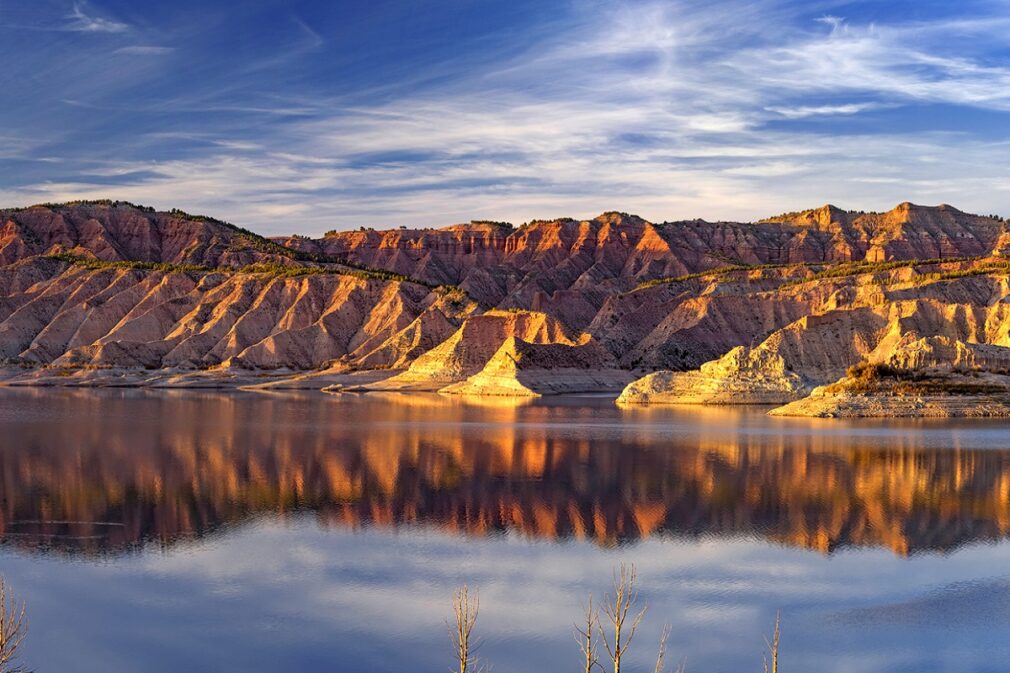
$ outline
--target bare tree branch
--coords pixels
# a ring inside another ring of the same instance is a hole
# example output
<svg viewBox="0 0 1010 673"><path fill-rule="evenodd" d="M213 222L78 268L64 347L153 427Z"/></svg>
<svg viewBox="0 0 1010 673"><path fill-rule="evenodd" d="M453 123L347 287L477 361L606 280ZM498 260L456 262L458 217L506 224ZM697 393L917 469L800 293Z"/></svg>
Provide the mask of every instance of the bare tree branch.
<svg viewBox="0 0 1010 673"><path fill-rule="evenodd" d="M769 670L769 662L767 657L764 658L764 673L778 673L778 661L780 637L780 612L777 611L774 629L772 639L770 642L766 639L766 645L769 651L771 658L771 667Z"/></svg>
<svg viewBox="0 0 1010 673"><path fill-rule="evenodd" d="M671 625L667 624L662 631L658 650L657 659L654 669L654 673L663 673L668 641L672 629ZM684 664L682 663L678 670L678 673L682 673L682 671Z"/></svg>
<svg viewBox="0 0 1010 673"><path fill-rule="evenodd" d="M602 668L599 663L598 642L594 637L595 632L599 629L599 611L594 608L592 594L590 594L587 606L584 611L584 629L574 625L575 639L579 645L583 658L583 673L591 673L596 666Z"/></svg>
<svg viewBox="0 0 1010 673"><path fill-rule="evenodd" d="M613 673L621 673L621 661L632 641L639 625L646 613L647 607L636 613L632 613L638 597L635 585L637 574L634 566L622 563L614 575L614 593L605 595L604 600L604 612L613 631L612 640L608 636L606 631L600 626L599 631L609 658L613 665ZM629 614L632 618L629 624Z"/></svg>
<svg viewBox="0 0 1010 673"><path fill-rule="evenodd" d="M16 664L19 649L22 645L27 634L28 624L26 614L26 605L24 601L19 601L8 592L5 580L0 576L0 673L20 673L24 670Z"/></svg>
<svg viewBox="0 0 1010 673"><path fill-rule="evenodd" d="M479 664L476 654L479 644L473 639L472 632L476 623L479 611L479 597L476 591L471 594L468 586L464 584L454 595L453 601L454 623L446 622L450 638L458 664L457 673L486 673L487 668Z"/></svg>

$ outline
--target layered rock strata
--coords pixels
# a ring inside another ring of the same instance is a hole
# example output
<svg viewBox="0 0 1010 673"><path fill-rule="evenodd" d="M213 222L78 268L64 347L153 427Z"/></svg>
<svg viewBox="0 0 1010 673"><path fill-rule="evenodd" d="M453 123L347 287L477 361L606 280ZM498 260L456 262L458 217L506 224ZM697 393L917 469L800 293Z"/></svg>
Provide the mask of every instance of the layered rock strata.
<svg viewBox="0 0 1010 673"><path fill-rule="evenodd" d="M942 336L906 340L880 364L863 363L852 368L837 382L815 388L808 397L790 403L769 412L781 416L854 417L1010 417L1010 347L970 343Z"/></svg>
<svg viewBox="0 0 1010 673"><path fill-rule="evenodd" d="M783 402L838 379L858 361L882 362L911 338L945 336L968 343L1007 345L1007 229L1002 219L967 214L945 205L933 208L905 203L886 213L851 213L828 206L747 224L693 220L658 224L616 211L588 220L535 221L519 226L478 221L438 229L334 232L316 240L298 235L269 240L219 220L113 202L89 202L0 211L0 362L27 371L9 380L109 382L245 380L253 370L308 381L300 372L322 369L330 373L318 379L340 386L346 373L381 370L387 380L376 388L528 393L607 389L629 376L656 373L629 388L622 399L631 402Z"/></svg>

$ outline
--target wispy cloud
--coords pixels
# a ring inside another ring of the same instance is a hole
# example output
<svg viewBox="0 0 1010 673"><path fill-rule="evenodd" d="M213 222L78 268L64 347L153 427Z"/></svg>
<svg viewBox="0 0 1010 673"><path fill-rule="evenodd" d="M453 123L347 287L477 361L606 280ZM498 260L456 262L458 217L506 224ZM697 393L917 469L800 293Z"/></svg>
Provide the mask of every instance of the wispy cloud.
<svg viewBox="0 0 1010 673"><path fill-rule="evenodd" d="M816 116L852 115L880 107L878 103L850 103L838 105L823 105L815 106L803 105L792 107L768 107L768 111L773 112L789 119L799 119Z"/></svg>
<svg viewBox="0 0 1010 673"><path fill-rule="evenodd" d="M173 123L119 141L119 156L104 169L126 177L116 187L87 177L26 181L0 190L7 202L109 196L215 213L271 233L321 231L335 226L444 224L479 216L517 221L551 215L589 216L607 209L634 210L655 220L694 217L747 219L828 201L856 208L887 208L904 199L933 203L944 201L970 209L999 211L1010 195L1008 138L965 123L909 131L901 111L948 105L964 114L1010 114L1010 67L998 57L1010 19L999 12L907 21L865 18L834 16L827 0L811 15L803 3L730 0L712 4L651 1L577 4L585 11L566 29L524 51L503 49L477 66L462 57L374 81L368 77L346 90L281 87L322 63L327 31L286 14L297 24L295 39L207 84L210 91L136 102L121 93L108 100L63 95L77 104L125 117L159 114ZM168 53L136 44L115 51L128 54ZM166 133L177 139L163 157L149 147L169 145ZM264 80L277 90L274 97L263 96ZM158 69L136 75L157 82ZM199 126L208 118L221 120L217 126Z"/></svg>
<svg viewBox="0 0 1010 673"><path fill-rule="evenodd" d="M972 54L971 50L998 39L999 34L1010 28L1010 17L995 17L988 24L970 23L961 20L889 25L871 24L860 26L845 24L845 31L834 25L827 36L808 35L806 39L772 47L764 45L743 50L727 59L726 64L758 86L771 92L822 92L834 95L871 94L885 100L938 102L1010 111L1010 66L989 63L985 52Z"/></svg>
<svg viewBox="0 0 1010 673"><path fill-rule="evenodd" d="M141 55L162 55L172 53L174 48L165 46L147 45L131 45L114 50L114 54Z"/></svg>
<svg viewBox="0 0 1010 673"><path fill-rule="evenodd" d="M124 23L86 13L87 8L84 3L74 3L71 13L67 16L68 22L65 26L66 30L82 32L105 33L120 33L129 30L129 25Z"/></svg>
<svg viewBox="0 0 1010 673"><path fill-rule="evenodd" d="M308 40L313 48L320 48L325 42L320 34L301 19L293 15L292 20Z"/></svg>
<svg viewBox="0 0 1010 673"><path fill-rule="evenodd" d="M831 15L825 15L814 20L819 23L825 24L831 27L833 33L845 28L845 21L842 17Z"/></svg>

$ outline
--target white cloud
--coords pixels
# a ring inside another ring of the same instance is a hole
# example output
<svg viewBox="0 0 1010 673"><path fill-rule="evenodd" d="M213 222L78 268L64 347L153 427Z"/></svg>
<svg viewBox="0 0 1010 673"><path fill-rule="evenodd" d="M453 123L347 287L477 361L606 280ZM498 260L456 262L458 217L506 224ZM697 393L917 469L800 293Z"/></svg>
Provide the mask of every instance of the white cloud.
<svg viewBox="0 0 1010 673"><path fill-rule="evenodd" d="M843 29L845 25L845 19L842 17L831 15L825 15L815 20L819 23L825 24L831 27L833 33Z"/></svg>
<svg viewBox="0 0 1010 673"><path fill-rule="evenodd" d="M127 24L96 16L92 16L86 13L84 3L75 3L70 14L66 18L70 21L65 27L66 30L82 32L93 32L116 33L124 32L130 29Z"/></svg>
<svg viewBox="0 0 1010 673"><path fill-rule="evenodd" d="M801 17L795 5L734 0L709 7L683 2L595 5L581 28L486 69L438 78L444 83L368 104L352 98L284 99L272 107L258 102L241 107L242 114L285 119L283 124L264 121L262 134L207 138L189 158L160 162L116 162L108 168L124 175L154 174L140 181L109 188L108 181L67 180L33 185L2 196L18 202L108 196L211 213L271 233L317 233L334 227L436 225L478 217L517 221L556 215L590 216L609 209L631 210L655 220L694 217L748 219L830 201L860 209L887 208L906 199L928 203L949 202L970 210L1001 211L1010 164L1008 148L969 133L906 133L899 127L858 134L817 135L768 122L858 115L870 110L912 104L940 103L1010 111L1010 68L977 56L975 46L1000 42L1010 20L1002 16L865 26L827 14L817 21ZM163 110L239 111L233 102L166 101ZM299 53L318 47L317 33L302 25L306 40Z"/></svg>
<svg viewBox="0 0 1010 673"><path fill-rule="evenodd" d="M954 46L967 51L974 40L984 43L1010 28L1010 19L996 18L986 26L962 21L925 24L917 23L886 26L872 24L860 27L845 23L845 30L832 29L828 36L808 35L805 39L771 47L764 45L743 50L727 59L726 64L737 72L744 81L751 81L767 96L784 92L826 92L834 96L851 93L872 94L886 100L936 102L1010 110L1010 66L990 65L969 55L952 53Z"/></svg>
<svg viewBox="0 0 1010 673"><path fill-rule="evenodd" d="M766 109L789 119L798 119L816 116L851 115L872 109L879 108L880 104L870 103L850 103L839 105L805 106L785 107L770 107Z"/></svg>
<svg viewBox="0 0 1010 673"><path fill-rule="evenodd" d="M147 45L133 45L116 49L113 53L119 54L138 55L161 55L173 52L174 48L165 46Z"/></svg>

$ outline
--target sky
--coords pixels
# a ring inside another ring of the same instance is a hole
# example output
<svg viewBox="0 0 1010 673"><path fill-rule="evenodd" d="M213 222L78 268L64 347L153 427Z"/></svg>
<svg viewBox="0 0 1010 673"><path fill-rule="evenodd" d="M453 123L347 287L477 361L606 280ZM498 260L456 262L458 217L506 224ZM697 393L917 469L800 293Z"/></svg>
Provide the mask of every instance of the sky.
<svg viewBox="0 0 1010 673"><path fill-rule="evenodd" d="M655 222L694 218L748 220L828 203L859 210L886 210L905 200L931 205L948 203L970 212L1010 214L1010 0L929 1L637 0L427 0L423 2L316 0L0 0L0 205L9 206L84 198L110 198L213 215L267 234L304 233L355 227L438 226L477 218L521 222L536 218L589 217L610 210L633 212Z"/></svg>

